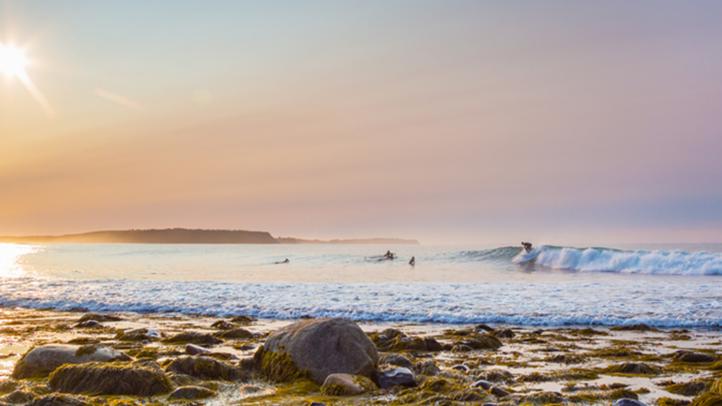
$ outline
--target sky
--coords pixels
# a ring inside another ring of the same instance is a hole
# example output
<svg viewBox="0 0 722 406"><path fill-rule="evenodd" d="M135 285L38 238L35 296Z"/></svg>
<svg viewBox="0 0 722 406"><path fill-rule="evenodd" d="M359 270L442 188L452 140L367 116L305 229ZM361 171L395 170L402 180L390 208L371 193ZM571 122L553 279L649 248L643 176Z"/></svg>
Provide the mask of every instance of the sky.
<svg viewBox="0 0 722 406"><path fill-rule="evenodd" d="M30 61L26 73L49 104L45 108L17 78L0 76L0 235L72 233L91 230L162 227L235 228L271 231L274 235L324 238L389 236L417 238L425 242L515 243L526 240L575 244L610 242L722 242L722 2L714 1L390 1L66 1L0 1L0 42L24 48Z"/></svg>

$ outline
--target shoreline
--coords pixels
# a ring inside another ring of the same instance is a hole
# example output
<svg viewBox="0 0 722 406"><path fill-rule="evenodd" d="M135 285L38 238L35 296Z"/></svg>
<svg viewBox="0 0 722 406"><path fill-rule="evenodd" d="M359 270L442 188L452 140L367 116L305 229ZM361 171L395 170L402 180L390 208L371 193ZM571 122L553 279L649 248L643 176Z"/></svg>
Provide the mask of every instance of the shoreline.
<svg viewBox="0 0 722 406"><path fill-rule="evenodd" d="M107 346L132 358L134 362L151 362L165 370L175 388L191 385L205 388L214 393L200 402L204 404L306 404L313 401L329 404L353 404L424 403L432 397L462 404L462 399L502 404L564 402L587 404L609 404L615 396L634 397L647 404L681 405L688 404L722 377L722 334L716 329L659 329L643 325L608 327L591 326L537 327L533 326L374 322L357 322L379 351L379 370L398 368L401 364L415 375L415 387L378 388L353 396L333 396L322 393L320 385L306 382L274 382L254 374L247 379L233 380L180 377L166 369L176 360L188 356L188 345L194 342L213 358L234 368L241 368L275 332L299 321L161 314L115 313L106 321L108 314L99 314L18 308L0 308L0 392L0 401L21 392L37 400L48 394L46 379L12 379L11 375L22 355L32 347L47 344ZM157 396L123 397L131 404L149 399L164 404L171 401L166 393ZM90 404L102 404L118 397L73 395ZM121 339L122 334L141 329L148 333L137 340ZM680 361L688 353L703 357L694 362ZM183 333L191 333L190 342L171 339ZM444 381L447 388L430 388L431 382ZM418 344L435 342L433 348ZM386 335L394 335L394 341L387 341ZM491 385L488 390L479 385Z"/></svg>

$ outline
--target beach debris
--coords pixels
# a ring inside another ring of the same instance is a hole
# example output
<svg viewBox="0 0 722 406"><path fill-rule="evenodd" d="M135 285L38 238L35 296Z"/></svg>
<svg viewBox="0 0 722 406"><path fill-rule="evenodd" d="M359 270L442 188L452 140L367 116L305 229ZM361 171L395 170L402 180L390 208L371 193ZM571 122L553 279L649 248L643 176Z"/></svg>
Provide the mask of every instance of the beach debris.
<svg viewBox="0 0 722 406"><path fill-rule="evenodd" d="M169 392L172 388L170 381L157 364L145 361L139 362L114 362L100 363L96 362L83 364L67 364L60 367L51 374L48 383L50 388L55 391L70 393L101 395L123 395L150 396Z"/></svg>
<svg viewBox="0 0 722 406"><path fill-rule="evenodd" d="M276 381L287 381L307 376L318 384L323 384L327 376L333 373L347 373L372 378L377 371L378 353L373 343L354 321L334 317L333 319L313 319L296 322L273 333L257 351L254 357L258 368L269 378Z"/></svg>
<svg viewBox="0 0 722 406"><path fill-rule="evenodd" d="M23 355L16 364L12 376L17 379L46 376L54 370L64 364L77 364L91 362L127 361L131 358L123 353L107 346L91 345L81 346L61 344L50 344L33 348Z"/></svg>
<svg viewBox="0 0 722 406"><path fill-rule="evenodd" d="M377 389L376 385L366 376L348 374L346 373L334 373L327 376L323 384L320 389L323 394L331 396L353 396L358 395L375 390Z"/></svg>

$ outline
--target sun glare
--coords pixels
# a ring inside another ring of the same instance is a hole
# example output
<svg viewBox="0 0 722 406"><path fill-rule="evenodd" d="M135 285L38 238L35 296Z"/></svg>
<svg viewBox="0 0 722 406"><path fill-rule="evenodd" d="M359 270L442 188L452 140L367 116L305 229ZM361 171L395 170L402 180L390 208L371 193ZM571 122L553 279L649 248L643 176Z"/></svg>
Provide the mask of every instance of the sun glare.
<svg viewBox="0 0 722 406"><path fill-rule="evenodd" d="M8 76L15 77L21 77L26 75L26 68L29 62L24 50L12 45L7 45L0 43L0 71Z"/></svg>

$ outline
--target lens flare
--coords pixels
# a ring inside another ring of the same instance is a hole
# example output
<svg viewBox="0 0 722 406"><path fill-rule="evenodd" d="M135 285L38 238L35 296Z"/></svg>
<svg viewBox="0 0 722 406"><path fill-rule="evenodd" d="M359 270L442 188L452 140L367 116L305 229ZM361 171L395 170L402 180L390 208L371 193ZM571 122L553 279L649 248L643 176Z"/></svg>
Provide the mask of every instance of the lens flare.
<svg viewBox="0 0 722 406"><path fill-rule="evenodd" d="M26 74L26 69L29 61L24 50L12 45L5 45L0 42L0 71L8 76L15 77L20 77Z"/></svg>

